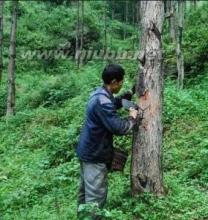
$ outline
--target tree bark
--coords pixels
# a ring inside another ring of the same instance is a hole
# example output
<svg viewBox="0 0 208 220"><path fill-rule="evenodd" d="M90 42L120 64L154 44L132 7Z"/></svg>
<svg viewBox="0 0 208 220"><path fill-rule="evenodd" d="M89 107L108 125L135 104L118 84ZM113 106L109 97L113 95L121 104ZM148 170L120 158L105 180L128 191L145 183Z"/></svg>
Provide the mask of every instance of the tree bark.
<svg viewBox="0 0 208 220"><path fill-rule="evenodd" d="M159 1L141 1L142 34L141 39L141 44L140 59L142 72L139 76L137 88L137 94L140 98L139 104L142 109L145 109L143 120L139 121L134 132L131 169L131 184L132 196L142 192L153 192L158 195L164 192L163 184L162 161L162 103L163 91L162 44L161 36L164 18L164 2L161 0Z"/></svg>
<svg viewBox="0 0 208 220"><path fill-rule="evenodd" d="M79 52L80 36L80 0L77 0L77 16L76 31L76 41L75 56L76 62L78 69L79 67L80 57Z"/></svg>
<svg viewBox="0 0 208 220"><path fill-rule="evenodd" d="M128 2L129 4L128 0L126 0L125 3L125 23L127 26L128 22L128 6L129 8ZM124 32L124 41L126 38L127 32L126 27L125 25Z"/></svg>
<svg viewBox="0 0 208 220"><path fill-rule="evenodd" d="M80 52L81 53L83 49L84 43L84 0L81 0L81 9L80 22L80 26L82 26L78 29L80 29L80 45L77 47L79 47L78 49ZM83 61L82 56L79 56L78 68L79 67L83 65Z"/></svg>
<svg viewBox="0 0 208 220"><path fill-rule="evenodd" d="M15 69L16 51L16 37L17 19L18 2L17 0L13 0L12 3L12 13L11 26L10 39L9 56L8 75L8 86L7 105L7 110L6 115L9 116L14 115L15 113Z"/></svg>
<svg viewBox="0 0 208 220"><path fill-rule="evenodd" d="M139 0L137 0L136 7L136 19L137 25L139 25L141 18L140 13L141 1Z"/></svg>
<svg viewBox="0 0 208 220"><path fill-rule="evenodd" d="M132 25L135 25L135 10L136 12L135 7L135 2L133 2L132 5Z"/></svg>
<svg viewBox="0 0 208 220"><path fill-rule="evenodd" d="M83 48L83 45L84 41L83 43L84 38L83 40L84 34L84 0L82 0L81 3L81 30L80 45L80 50L84 49Z"/></svg>
<svg viewBox="0 0 208 220"><path fill-rule="evenodd" d="M137 45L139 42L139 37L138 37L141 30L141 17L140 13L141 1L139 0L137 0L136 5L136 25L138 33L136 37L136 41L138 42Z"/></svg>
<svg viewBox="0 0 208 220"><path fill-rule="evenodd" d="M177 62L178 80L178 88L183 89L184 73L184 58L182 48L183 37L183 33L184 15L184 0L179 0L178 3L178 25L177 42L177 46L176 50L177 56Z"/></svg>
<svg viewBox="0 0 208 220"><path fill-rule="evenodd" d="M193 0L192 2L191 0L192 6L195 10L197 7L197 0Z"/></svg>
<svg viewBox="0 0 208 220"><path fill-rule="evenodd" d="M169 25L170 31L170 37L172 42L175 42L176 41L176 37L175 24L175 13L176 15L175 11L176 13L175 5L175 1L172 1L170 0L170 25L169 23L170 27Z"/></svg>
<svg viewBox="0 0 208 220"><path fill-rule="evenodd" d="M3 12L4 0L0 0L0 83L2 79L3 69Z"/></svg>
<svg viewBox="0 0 208 220"><path fill-rule="evenodd" d="M104 52L108 51L107 50L108 44L107 39L108 41L107 36L107 6L105 3L104 10Z"/></svg>

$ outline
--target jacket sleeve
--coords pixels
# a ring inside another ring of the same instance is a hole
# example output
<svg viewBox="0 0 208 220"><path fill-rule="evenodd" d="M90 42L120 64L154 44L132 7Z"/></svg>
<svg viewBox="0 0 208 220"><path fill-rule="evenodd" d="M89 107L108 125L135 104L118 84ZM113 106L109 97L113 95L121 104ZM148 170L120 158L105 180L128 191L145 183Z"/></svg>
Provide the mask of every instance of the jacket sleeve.
<svg viewBox="0 0 208 220"><path fill-rule="evenodd" d="M96 109L96 113L101 121L101 122L110 133L117 135L124 135L130 132L134 125L135 125L136 121L131 117L124 119L119 116L116 111L115 105L109 100L108 102L102 103L98 101L98 105Z"/></svg>
<svg viewBox="0 0 208 220"><path fill-rule="evenodd" d="M118 109L122 107L122 99L124 99L131 100L133 95L134 94L130 91L128 91L126 92L121 95L114 98L115 99L115 103L116 109Z"/></svg>

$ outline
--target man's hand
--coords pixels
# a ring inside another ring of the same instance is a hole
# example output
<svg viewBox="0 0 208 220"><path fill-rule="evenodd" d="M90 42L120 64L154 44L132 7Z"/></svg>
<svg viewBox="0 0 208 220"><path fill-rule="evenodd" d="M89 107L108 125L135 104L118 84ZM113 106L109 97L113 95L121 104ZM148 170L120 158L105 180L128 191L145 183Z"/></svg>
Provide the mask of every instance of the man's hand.
<svg viewBox="0 0 208 220"><path fill-rule="evenodd" d="M138 112L138 111L133 108L130 108L129 111L129 116L135 119L137 118Z"/></svg>

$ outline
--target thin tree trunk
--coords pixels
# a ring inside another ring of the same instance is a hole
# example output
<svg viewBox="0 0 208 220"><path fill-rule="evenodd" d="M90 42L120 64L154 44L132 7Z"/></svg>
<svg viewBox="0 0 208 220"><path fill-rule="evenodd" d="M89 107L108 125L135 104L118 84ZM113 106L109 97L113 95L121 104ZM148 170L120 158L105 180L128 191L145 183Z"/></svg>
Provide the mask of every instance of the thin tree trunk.
<svg viewBox="0 0 208 220"><path fill-rule="evenodd" d="M139 36L138 38L140 31L141 27L140 23L141 23L140 19L141 21L140 12L140 8L141 2L138 0L136 2L136 26L137 32L136 41L137 41L136 45L139 46Z"/></svg>
<svg viewBox="0 0 208 220"><path fill-rule="evenodd" d="M177 46L176 50L177 56L177 62L178 80L178 88L183 89L184 73L184 58L182 48L183 37L183 33L184 15L184 2L183 0L179 0L178 3L178 25L177 42Z"/></svg>
<svg viewBox="0 0 208 220"><path fill-rule="evenodd" d="M104 11L104 50L106 53L108 45L107 40L107 7L105 4Z"/></svg>
<svg viewBox="0 0 208 220"><path fill-rule="evenodd" d="M192 0L191 2L192 4L192 6L195 10L197 6L197 1L196 0Z"/></svg>
<svg viewBox="0 0 208 220"><path fill-rule="evenodd" d="M7 106L7 110L6 114L7 116L14 115L15 113L15 69L16 51L16 37L17 19L18 2L17 0L13 0L12 3L12 13L11 26L10 41L9 56L8 75L8 87Z"/></svg>
<svg viewBox="0 0 208 220"><path fill-rule="evenodd" d="M78 69L79 67L80 58L79 51L79 47L80 41L79 43L80 39L80 0L77 0L77 16L76 31L76 41L75 56L76 62Z"/></svg>
<svg viewBox="0 0 208 220"><path fill-rule="evenodd" d="M197 7L197 0L194 0L194 6L196 10Z"/></svg>
<svg viewBox="0 0 208 220"><path fill-rule="evenodd" d="M84 31L84 0L82 0L81 3L81 31L80 46L80 50L84 49L83 48L83 45L84 41L83 43Z"/></svg>
<svg viewBox="0 0 208 220"><path fill-rule="evenodd" d="M139 76L139 80L137 88L137 93L140 99L139 104L141 108L146 109L145 111L143 120L138 124L134 132L133 141L131 172L131 183L132 195L147 191L148 192L153 192L158 195L164 192L163 184L162 161L162 103L163 91L162 44L161 36L164 18L164 2L162 0L158 1L141 1L142 29L140 59L142 72Z"/></svg>
<svg viewBox="0 0 208 220"><path fill-rule="evenodd" d="M128 2L129 4L128 0L126 0L125 3L125 23L127 26L128 22ZM126 27L125 25L124 32L124 39L126 39L127 32Z"/></svg>
<svg viewBox="0 0 208 220"><path fill-rule="evenodd" d="M82 52L84 44L84 0L81 0L81 17L80 15L81 19L80 18L81 22L80 20L81 29L80 38L80 42L79 51ZM79 59L79 66L82 66L83 62L82 56L80 56Z"/></svg>
<svg viewBox="0 0 208 220"><path fill-rule="evenodd" d="M165 13L169 12L169 1L171 0L168 0L164 1L164 13L167 14Z"/></svg>
<svg viewBox="0 0 208 220"><path fill-rule="evenodd" d="M3 12L4 0L0 0L0 83L2 79L3 69Z"/></svg>
<svg viewBox="0 0 208 220"><path fill-rule="evenodd" d="M185 0L184 1L184 11L186 11L187 5L187 1Z"/></svg>
<svg viewBox="0 0 208 220"><path fill-rule="evenodd" d="M138 24L139 24L141 19L140 12L141 1L139 0L137 0L136 7L136 18L137 22L136 20L138 26Z"/></svg>
<svg viewBox="0 0 208 220"><path fill-rule="evenodd" d="M168 0L164 2L165 6L165 15L167 15L168 22L169 34L171 31L170 32L171 28L171 20L170 22L171 16L171 0Z"/></svg>
<svg viewBox="0 0 208 220"><path fill-rule="evenodd" d="M172 42L175 42L176 41L176 37L175 24L175 13L176 15L175 10L176 12L175 7L175 1L172 1L170 0L170 25L169 23L170 27L169 25L170 31L170 37Z"/></svg>
<svg viewBox="0 0 208 220"><path fill-rule="evenodd" d="M132 25L136 24L135 23L135 10L136 12L135 8L135 4L136 3L132 2Z"/></svg>
<svg viewBox="0 0 208 220"><path fill-rule="evenodd" d="M112 3L111 8L112 6L111 11L111 20L114 20L115 15L114 8L114 1L112 1Z"/></svg>
<svg viewBox="0 0 208 220"><path fill-rule="evenodd" d="M114 6L114 1L112 1L112 6L111 4L112 9L111 7L112 12L111 15L111 23L113 21L115 17ZM113 37L111 34L110 42L111 48L113 44ZM111 28L112 32L113 30L112 29L112 25Z"/></svg>

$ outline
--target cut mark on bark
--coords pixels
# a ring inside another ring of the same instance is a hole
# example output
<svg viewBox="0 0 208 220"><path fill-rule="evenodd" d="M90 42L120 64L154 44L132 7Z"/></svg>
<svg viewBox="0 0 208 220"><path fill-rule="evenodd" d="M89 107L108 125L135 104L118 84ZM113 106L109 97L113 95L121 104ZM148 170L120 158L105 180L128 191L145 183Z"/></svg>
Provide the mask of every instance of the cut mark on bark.
<svg viewBox="0 0 208 220"><path fill-rule="evenodd" d="M144 175L143 177L139 176L138 179L140 184L143 189L146 188L147 180L147 179Z"/></svg>
<svg viewBox="0 0 208 220"><path fill-rule="evenodd" d="M147 89L145 89L143 93L140 97L140 100L143 101L144 101L148 100L149 94L149 90Z"/></svg>
<svg viewBox="0 0 208 220"><path fill-rule="evenodd" d="M161 39L161 34L159 30L154 22L152 22L152 27L150 29L155 35L159 41L160 43Z"/></svg>
<svg viewBox="0 0 208 220"><path fill-rule="evenodd" d="M143 51L141 51L139 57L138 58L142 66L144 66L146 61L145 52Z"/></svg>
<svg viewBox="0 0 208 220"><path fill-rule="evenodd" d="M145 80L144 76L144 72L142 71L139 76L138 92L138 93L140 97L143 96L146 90Z"/></svg>

